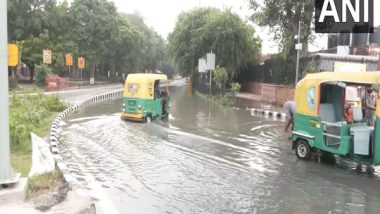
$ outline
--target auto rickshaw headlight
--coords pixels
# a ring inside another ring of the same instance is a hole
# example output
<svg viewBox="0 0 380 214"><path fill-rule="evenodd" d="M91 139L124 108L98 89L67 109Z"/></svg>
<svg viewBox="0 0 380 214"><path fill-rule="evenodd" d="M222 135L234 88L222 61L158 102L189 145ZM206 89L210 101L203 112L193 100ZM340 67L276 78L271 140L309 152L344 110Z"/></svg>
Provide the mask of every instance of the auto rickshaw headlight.
<svg viewBox="0 0 380 214"><path fill-rule="evenodd" d="M141 110L142 108L141 104L138 105L138 110Z"/></svg>

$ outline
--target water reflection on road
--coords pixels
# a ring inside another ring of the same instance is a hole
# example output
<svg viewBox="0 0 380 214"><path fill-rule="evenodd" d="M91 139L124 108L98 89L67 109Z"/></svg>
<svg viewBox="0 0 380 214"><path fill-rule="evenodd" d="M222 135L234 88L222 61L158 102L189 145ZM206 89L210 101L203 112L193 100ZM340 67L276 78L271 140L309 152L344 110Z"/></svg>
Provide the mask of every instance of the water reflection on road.
<svg viewBox="0 0 380 214"><path fill-rule="evenodd" d="M69 119L62 132L63 142L60 146L64 157L73 173L93 197L102 200L107 200L121 213L378 213L380 209L380 181L377 175L373 177L351 173L350 170L318 163L298 161L291 150L287 137L282 131L283 124L279 121L258 117L252 117L249 111L222 107L195 96L189 96L185 88L172 88L171 93L171 114L168 121L158 120L151 124L120 121L120 112L121 100L90 107Z"/></svg>

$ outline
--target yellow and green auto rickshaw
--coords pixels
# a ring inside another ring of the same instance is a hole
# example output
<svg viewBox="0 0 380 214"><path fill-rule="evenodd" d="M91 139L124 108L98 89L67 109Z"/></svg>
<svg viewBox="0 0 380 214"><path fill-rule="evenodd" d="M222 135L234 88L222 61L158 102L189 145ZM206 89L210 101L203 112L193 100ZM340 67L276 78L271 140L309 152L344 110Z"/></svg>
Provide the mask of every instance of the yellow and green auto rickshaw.
<svg viewBox="0 0 380 214"><path fill-rule="evenodd" d="M300 159L309 160L312 152L316 151L328 154L337 155L354 161L359 164L376 165L380 165L380 102L378 98L376 102L376 109L374 113L374 126L370 126L364 118L361 105L350 105L350 101L346 100L346 88L355 88L360 89L380 85L380 72L320 72L322 73L309 74L296 85L295 93L296 111L292 135L293 149L295 149L296 156Z"/></svg>
<svg viewBox="0 0 380 214"><path fill-rule="evenodd" d="M122 113L121 115L122 119L130 120L139 121L150 123L153 119L158 117L161 118L167 117L169 113L169 98L168 83L167 76L163 74L148 74L140 73L138 74L129 74L126 79L124 87L123 96Z"/></svg>

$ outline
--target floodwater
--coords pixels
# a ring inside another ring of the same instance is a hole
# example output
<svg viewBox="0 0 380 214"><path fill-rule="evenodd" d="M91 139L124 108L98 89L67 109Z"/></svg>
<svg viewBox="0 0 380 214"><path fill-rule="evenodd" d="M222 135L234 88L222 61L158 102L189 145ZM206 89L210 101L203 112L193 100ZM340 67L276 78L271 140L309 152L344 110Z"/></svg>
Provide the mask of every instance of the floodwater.
<svg viewBox="0 0 380 214"><path fill-rule="evenodd" d="M67 164L73 174L90 195L100 202L107 213L114 211L121 213L356 213L380 213L380 184L379 173L373 176L353 173L349 163L347 168L342 165L334 166L313 161L306 162L297 160L288 140L288 135L283 132L283 122L268 118L251 116L249 111L244 109L224 108L194 95L190 96L185 88L171 88L171 114L168 121L157 120L150 124L121 121L120 114L121 100L106 103L90 107L68 119L61 133L62 139L60 147Z"/></svg>

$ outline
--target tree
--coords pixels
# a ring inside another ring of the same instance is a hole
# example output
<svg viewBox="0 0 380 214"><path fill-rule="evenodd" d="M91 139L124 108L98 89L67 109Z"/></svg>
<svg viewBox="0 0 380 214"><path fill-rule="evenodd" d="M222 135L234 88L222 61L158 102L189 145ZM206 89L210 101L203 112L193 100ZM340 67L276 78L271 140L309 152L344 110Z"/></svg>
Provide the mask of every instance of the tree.
<svg viewBox="0 0 380 214"><path fill-rule="evenodd" d="M67 0L60 1L54 0L24 0L12 1L8 0L9 40L23 45L22 61L30 67L33 74L34 66L42 63L42 49L50 49L52 53L52 72L59 73L65 69L65 53L72 53L74 60L82 55L86 60L86 67L94 77L96 71L101 69L106 76L109 69L114 77L116 72L123 73L140 72L146 69L151 70L161 69L165 66L170 69L170 62L167 58L165 41L155 32L145 24L143 18L137 14L126 14L118 13L114 4L108 0L75 0L69 5Z"/></svg>
<svg viewBox="0 0 380 214"><path fill-rule="evenodd" d="M315 0L267 0L262 2L261 6L259 0L250 0L250 5L255 11L251 18L252 21L260 26L266 26L274 36L274 40L278 42L284 63L281 67L283 67L284 76L290 77L286 82L290 83L295 71L296 58L295 55L296 52L295 47L296 41L293 37L298 34L298 30L299 22L301 22L301 35L300 40L303 45L302 53L305 54L308 49L308 44L309 40L312 40L311 33L311 26L313 18L314 4Z"/></svg>
<svg viewBox="0 0 380 214"><path fill-rule="evenodd" d="M223 67L217 66L214 72L213 73L213 80L215 84L221 90L223 90L225 86L225 85L229 78L228 79L228 74L227 70Z"/></svg>
<svg viewBox="0 0 380 214"><path fill-rule="evenodd" d="M295 44L294 36L298 34L298 28L300 20L301 22L301 41L304 47L303 50L306 53L311 32L311 27L315 0L295 0L291 1L285 0L270 0L264 1L262 6L260 6L257 0L250 0L250 5L252 9L255 9L255 13L251 16L251 20L255 23L261 26L265 26L269 27L269 31L274 35L274 39L279 42L279 44L281 51L289 51Z"/></svg>
<svg viewBox="0 0 380 214"><path fill-rule="evenodd" d="M308 74L310 73L314 73L319 72L318 66L317 65L315 61L313 60L312 60L308 62L302 73L302 77L304 77Z"/></svg>
<svg viewBox="0 0 380 214"><path fill-rule="evenodd" d="M239 16L228 10L223 11L215 8L202 8L183 13L179 15L174 31L169 35L168 42L168 52L174 62L177 71L184 76L193 76L193 79L197 74L196 69L199 58L203 57L206 53L211 51L216 54L216 64L226 68L228 72L229 79L236 77L242 69L246 66L247 62L259 55L261 47L261 41L255 34L254 29L249 25L241 20Z"/></svg>
<svg viewBox="0 0 380 214"><path fill-rule="evenodd" d="M48 49L51 45L51 43L49 38L49 34L48 30L44 30L44 31L40 33L37 37L31 36L24 41L23 50L22 57L21 55L21 60L31 68L31 80L33 80L33 77L35 69L35 65L41 64L42 62L42 53L44 49Z"/></svg>
<svg viewBox="0 0 380 214"><path fill-rule="evenodd" d="M68 14L69 22L71 27L70 36L78 46L78 53L85 57L90 70L91 75L94 75L96 63L101 61L105 58L107 58L108 48L107 46L110 42L114 33L117 29L114 24L117 23L117 17L116 8L113 3L109 2L106 0L75 0L72 4Z"/></svg>
<svg viewBox="0 0 380 214"><path fill-rule="evenodd" d="M45 84L45 77L50 74L51 74L51 69L46 65L40 65L42 66L38 66L37 69L38 70L37 73L36 77L37 85L43 87Z"/></svg>

